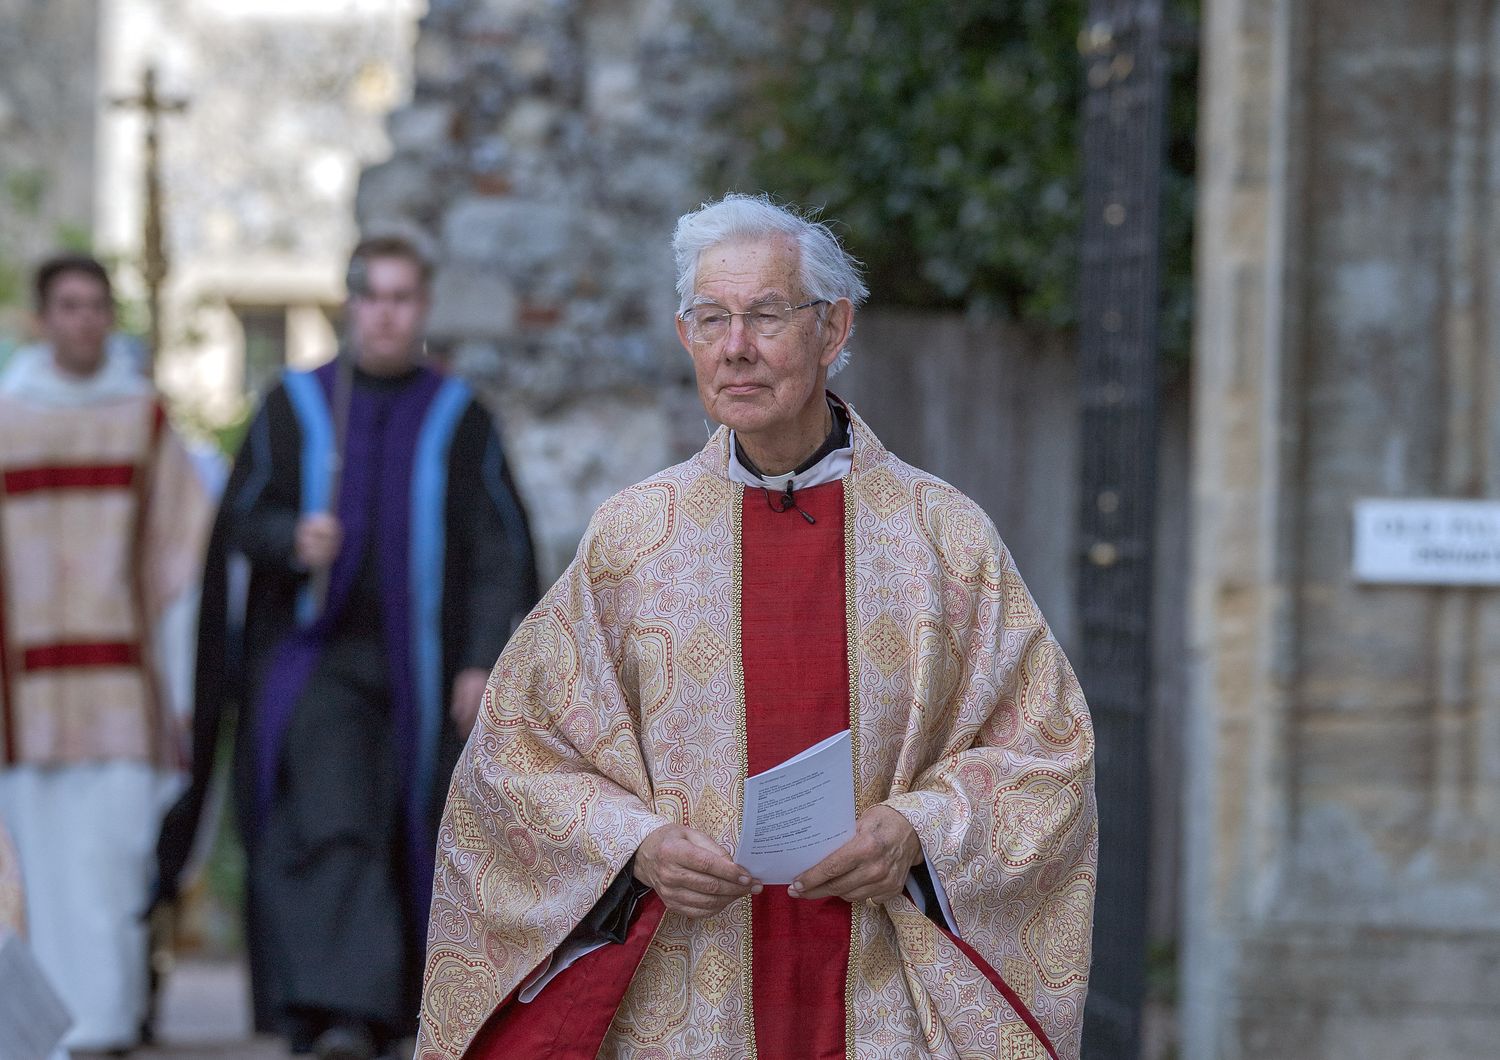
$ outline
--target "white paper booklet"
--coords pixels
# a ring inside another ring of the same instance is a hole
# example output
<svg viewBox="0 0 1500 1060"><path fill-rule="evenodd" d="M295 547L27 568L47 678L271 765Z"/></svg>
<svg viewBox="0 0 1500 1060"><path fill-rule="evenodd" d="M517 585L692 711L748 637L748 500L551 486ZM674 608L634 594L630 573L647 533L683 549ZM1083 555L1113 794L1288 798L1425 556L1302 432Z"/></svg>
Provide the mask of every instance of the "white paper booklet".
<svg viewBox="0 0 1500 1060"><path fill-rule="evenodd" d="M8 1060L44 1060L51 1055L72 1023L71 1017L40 969L25 942L13 933L0 928L0 1056Z"/></svg>
<svg viewBox="0 0 1500 1060"><path fill-rule="evenodd" d="M853 836L855 828L852 744L851 732L846 729L772 768L746 779L744 787L744 813L734 860L763 883L784 885L831 853Z"/></svg>

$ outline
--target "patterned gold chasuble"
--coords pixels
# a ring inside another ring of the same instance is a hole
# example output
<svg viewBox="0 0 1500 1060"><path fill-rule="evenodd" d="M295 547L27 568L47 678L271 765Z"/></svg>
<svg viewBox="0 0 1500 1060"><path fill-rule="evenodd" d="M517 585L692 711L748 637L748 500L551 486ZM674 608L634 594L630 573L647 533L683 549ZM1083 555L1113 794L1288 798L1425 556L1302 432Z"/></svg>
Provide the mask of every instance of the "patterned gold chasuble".
<svg viewBox="0 0 1500 1060"><path fill-rule="evenodd" d="M441 827L418 1048L420 1060L461 1057L499 1002L567 937L649 833L665 823L687 823L733 849L748 764L741 637L743 488L728 479L728 432L721 430L697 456L611 498L595 514L574 561L513 637L495 668L478 724L454 775ZM958 490L890 456L858 416L852 416L853 468L843 483L848 686L860 809L884 801L910 820L945 890L962 940L1006 980L1063 1057L1077 1057L1088 968L1097 838L1093 788L1093 738L1083 693L988 518ZM1029 1059L1047 1055L1033 1031L968 957L905 897L853 907L844 1003L847 1056ZM666 913L625 993L598 1055L624 1058L755 1057L755 1022L778 1014L755 1012L749 900L700 921ZM546 988L562 990L579 963Z"/></svg>

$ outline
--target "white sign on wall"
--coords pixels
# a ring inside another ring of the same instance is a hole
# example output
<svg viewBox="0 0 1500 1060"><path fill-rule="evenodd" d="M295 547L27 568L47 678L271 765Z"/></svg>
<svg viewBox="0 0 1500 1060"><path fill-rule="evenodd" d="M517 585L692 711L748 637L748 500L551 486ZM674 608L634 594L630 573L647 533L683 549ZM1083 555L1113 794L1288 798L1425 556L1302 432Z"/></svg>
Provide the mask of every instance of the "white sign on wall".
<svg viewBox="0 0 1500 1060"><path fill-rule="evenodd" d="M1356 500L1354 504L1354 577L1368 583L1445 585L1500 586L1500 502L1455 500Z"/></svg>

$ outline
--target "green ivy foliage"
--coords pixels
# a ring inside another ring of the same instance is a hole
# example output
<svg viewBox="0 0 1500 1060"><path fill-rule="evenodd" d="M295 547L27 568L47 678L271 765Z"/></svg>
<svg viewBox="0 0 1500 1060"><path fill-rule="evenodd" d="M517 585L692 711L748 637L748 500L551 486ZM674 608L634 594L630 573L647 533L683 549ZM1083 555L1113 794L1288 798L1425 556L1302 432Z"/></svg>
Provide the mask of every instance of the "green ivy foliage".
<svg viewBox="0 0 1500 1060"><path fill-rule="evenodd" d="M969 310L1064 329L1075 323L1081 200L1081 113L1085 71L1077 46L1086 6L1083 0L799 0L790 6L780 56L764 60L755 99L740 115L751 150L746 183L792 202L815 205L843 224L852 251L865 262L879 304ZM1195 55L1174 52L1164 205L1165 273L1164 346L1185 352L1189 319ZM1196 0L1171 0L1175 17L1193 19Z"/></svg>

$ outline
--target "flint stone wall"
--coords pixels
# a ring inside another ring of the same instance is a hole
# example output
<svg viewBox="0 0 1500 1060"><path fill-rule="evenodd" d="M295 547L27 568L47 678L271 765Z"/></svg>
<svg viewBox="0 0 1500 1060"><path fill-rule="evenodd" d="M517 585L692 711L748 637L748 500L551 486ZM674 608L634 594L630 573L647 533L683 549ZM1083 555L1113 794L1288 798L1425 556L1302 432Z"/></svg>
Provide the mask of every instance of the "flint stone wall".
<svg viewBox="0 0 1500 1060"><path fill-rule="evenodd" d="M756 4L709 0L553 0L433 0L418 33L412 103L392 114L388 127L395 153L389 162L364 172L357 202L364 231L409 229L427 239L438 261L431 341L461 371L485 384L502 416L521 487L531 504L545 579L555 576L571 556L589 514L605 495L693 452L705 437L688 362L672 327L674 274L668 243L675 219L715 193L703 175L733 150L719 120L737 88L733 63L704 61L753 24Z"/></svg>

